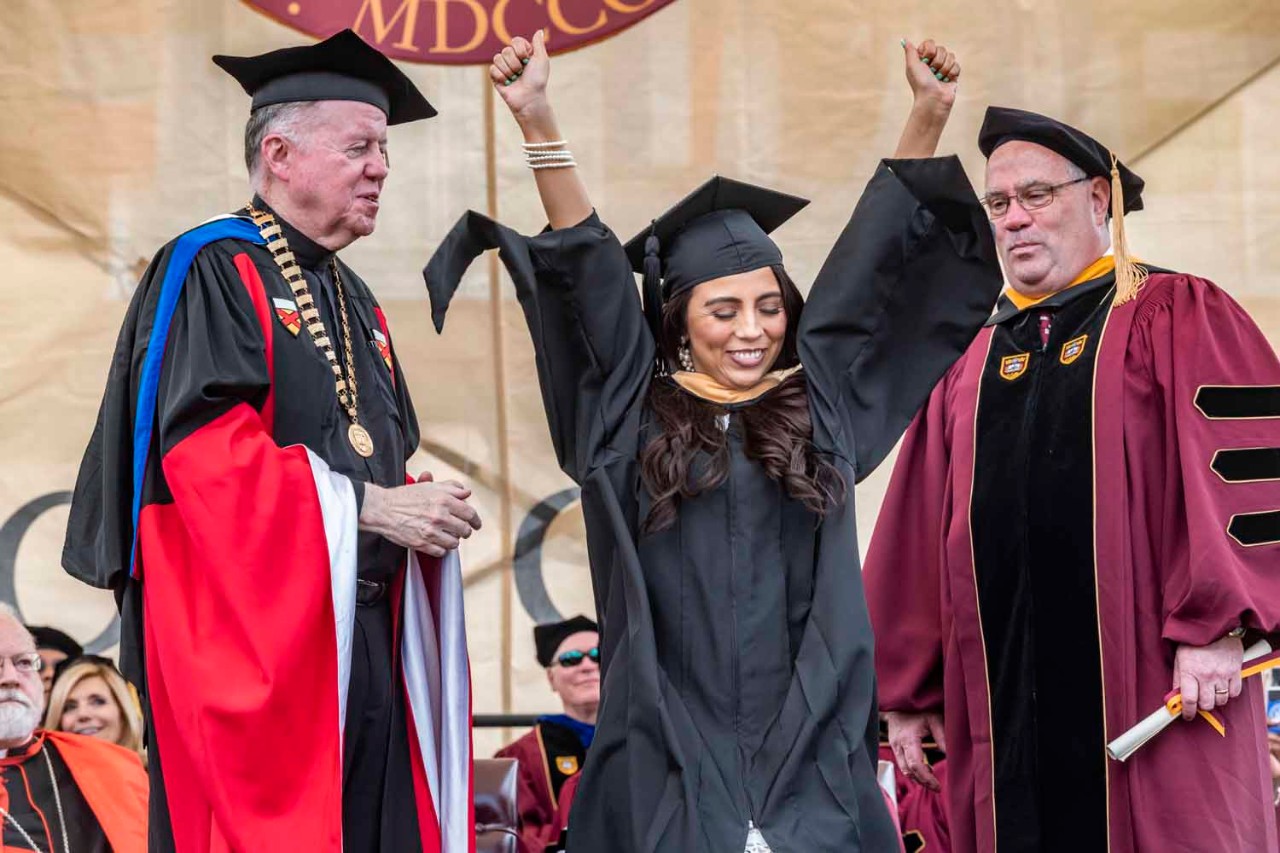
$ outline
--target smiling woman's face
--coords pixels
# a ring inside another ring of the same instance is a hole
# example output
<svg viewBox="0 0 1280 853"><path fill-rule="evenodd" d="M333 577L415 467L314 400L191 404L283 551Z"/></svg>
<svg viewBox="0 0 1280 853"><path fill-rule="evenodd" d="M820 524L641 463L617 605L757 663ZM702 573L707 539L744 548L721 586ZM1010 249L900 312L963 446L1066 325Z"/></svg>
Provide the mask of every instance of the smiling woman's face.
<svg viewBox="0 0 1280 853"><path fill-rule="evenodd" d="M691 293L686 318L689 347L696 370L709 376L724 386L738 390L746 390L756 385L774 366L782 349L787 330L787 316L781 287L771 268L766 267L745 273L714 279L697 285Z"/></svg>
<svg viewBox="0 0 1280 853"><path fill-rule="evenodd" d="M60 721L60 728L65 731L96 737L114 743L120 743L123 733L123 721L121 710L107 684L101 676L93 675L81 679L68 694Z"/></svg>

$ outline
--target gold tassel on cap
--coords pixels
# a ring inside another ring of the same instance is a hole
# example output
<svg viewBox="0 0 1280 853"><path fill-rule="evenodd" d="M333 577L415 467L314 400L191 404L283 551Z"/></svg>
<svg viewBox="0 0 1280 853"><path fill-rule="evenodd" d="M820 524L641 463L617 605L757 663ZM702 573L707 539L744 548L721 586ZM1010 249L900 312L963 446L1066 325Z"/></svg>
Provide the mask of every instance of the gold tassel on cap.
<svg viewBox="0 0 1280 853"><path fill-rule="evenodd" d="M1117 158L1114 152L1111 156L1111 219L1112 245L1115 265L1116 294L1112 305L1120 306L1134 299L1147 281L1149 275L1148 270L1131 259L1129 252L1124 224L1124 212L1125 204Z"/></svg>

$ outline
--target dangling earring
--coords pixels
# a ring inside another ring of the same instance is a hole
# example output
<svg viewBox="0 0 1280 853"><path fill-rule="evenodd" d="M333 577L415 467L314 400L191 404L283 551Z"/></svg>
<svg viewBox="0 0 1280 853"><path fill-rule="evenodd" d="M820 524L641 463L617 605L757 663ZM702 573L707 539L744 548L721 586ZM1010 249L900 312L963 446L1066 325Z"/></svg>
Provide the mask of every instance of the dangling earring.
<svg viewBox="0 0 1280 853"><path fill-rule="evenodd" d="M695 368L687 338L684 338L677 351L677 355L679 363L682 369L687 372L695 372Z"/></svg>

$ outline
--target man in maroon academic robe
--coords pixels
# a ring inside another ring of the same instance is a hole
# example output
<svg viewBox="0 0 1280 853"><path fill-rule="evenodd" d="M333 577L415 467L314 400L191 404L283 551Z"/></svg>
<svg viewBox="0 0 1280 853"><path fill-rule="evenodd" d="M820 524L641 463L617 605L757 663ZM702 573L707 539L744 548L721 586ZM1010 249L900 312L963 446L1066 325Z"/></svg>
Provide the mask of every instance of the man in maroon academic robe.
<svg viewBox="0 0 1280 853"><path fill-rule="evenodd" d="M547 671L549 684L563 704L564 714L541 716L532 730L496 753L497 758L516 758L519 763L518 805L522 853L543 853L544 849L557 841L567 823L569 804L576 786L568 784L578 776L593 738L600 693L598 625L592 620L580 615L560 622L536 626L534 633L538 661Z"/></svg>
<svg viewBox="0 0 1280 853"><path fill-rule="evenodd" d="M890 741L903 771L933 788L936 783L919 746L932 733L947 750L950 833L954 851L1019 851L1276 850L1259 679L1241 680L1242 635L1280 629L1280 365L1250 317L1221 289L1200 277L1130 264L1122 239L1123 212L1140 209L1142 181L1091 138L1050 118L992 107L979 139L988 161L986 201L1010 286L987 327L940 383L905 438L864 571L875 631L881 707L888 715ZM1162 704L1171 688L1181 689L1190 722L1177 722L1123 764L1108 759L1104 745ZM1225 738L1194 714L1214 708L1227 725Z"/></svg>

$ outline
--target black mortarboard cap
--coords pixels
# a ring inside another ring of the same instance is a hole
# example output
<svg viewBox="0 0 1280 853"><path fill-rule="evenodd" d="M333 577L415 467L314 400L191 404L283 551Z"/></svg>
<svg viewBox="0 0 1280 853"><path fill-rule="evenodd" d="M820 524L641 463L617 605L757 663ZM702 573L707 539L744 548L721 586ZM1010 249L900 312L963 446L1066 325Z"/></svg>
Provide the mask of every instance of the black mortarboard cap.
<svg viewBox="0 0 1280 853"><path fill-rule="evenodd" d="M83 654L78 656L72 655L55 665L53 679L55 684L65 671L76 665L86 663L102 665L119 673L119 669L112 658L93 654Z"/></svg>
<svg viewBox="0 0 1280 853"><path fill-rule="evenodd" d="M988 159L994 151L1004 143L1015 140L1027 141L1050 149L1077 165L1090 177L1111 178L1112 153L1098 141L1079 130L1049 117L1023 110L994 106L988 108L979 135L979 148ZM1117 162L1121 185L1123 189L1125 214L1143 209L1142 192L1145 182L1124 164Z"/></svg>
<svg viewBox="0 0 1280 853"><path fill-rule="evenodd" d="M389 126L434 117L437 112L407 76L388 58L351 30L346 29L317 44L284 48L251 57L216 55L212 61L237 80L252 100L251 109L281 103L332 100L358 101L374 105L386 113Z"/></svg>
<svg viewBox="0 0 1280 853"><path fill-rule="evenodd" d="M68 634L56 628L44 626L25 626L34 638L37 649L53 649L63 652L69 658L76 658L84 654L82 646Z"/></svg>
<svg viewBox="0 0 1280 853"><path fill-rule="evenodd" d="M644 275L644 309L654 337L659 338L661 326L661 303L703 282L783 263L781 251L768 235L810 203L806 199L715 175L651 223L650 227L627 243L625 249L634 270Z"/></svg>
<svg viewBox="0 0 1280 853"><path fill-rule="evenodd" d="M548 667L552 664L556 651L566 638L576 633L589 631L598 632L598 626L596 622L582 615L577 615L563 621L534 626L534 635L537 659L541 666Z"/></svg>

